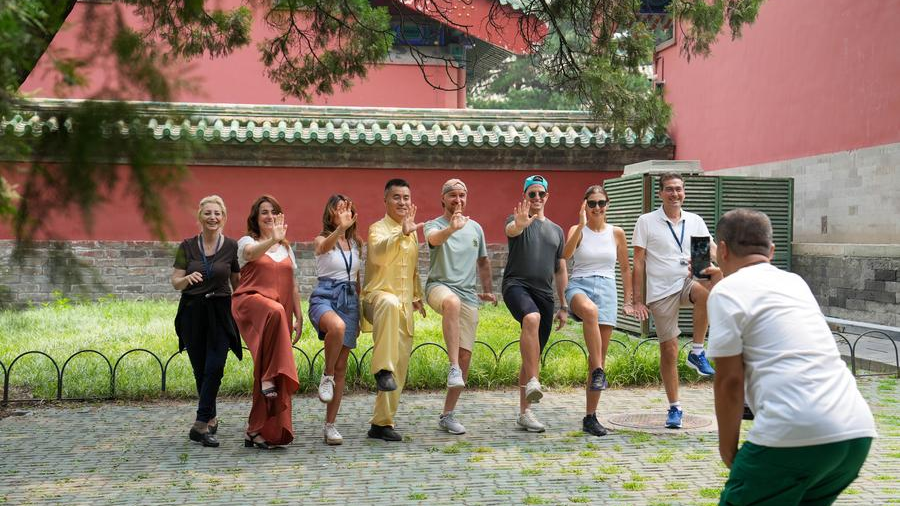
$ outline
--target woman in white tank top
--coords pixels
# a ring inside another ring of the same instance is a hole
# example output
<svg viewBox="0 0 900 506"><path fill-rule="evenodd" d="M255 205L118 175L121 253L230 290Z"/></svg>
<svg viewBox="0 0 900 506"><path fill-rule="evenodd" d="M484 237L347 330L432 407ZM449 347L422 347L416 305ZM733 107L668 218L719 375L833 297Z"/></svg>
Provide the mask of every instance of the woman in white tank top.
<svg viewBox="0 0 900 506"><path fill-rule="evenodd" d="M606 212L609 206L609 197L600 185L588 187L580 209L579 223L569 229L563 255L566 259L574 257L572 272L565 294L566 302L570 308L570 314L583 323L583 333L588 352L589 373L587 378L586 415L583 419L582 427L585 432L601 437L608 432L597 419L596 411L601 391L608 387L604 370L607 351L612 331L615 326L618 302L615 281L615 266L619 264L624 287L625 304L623 309L626 314L632 315L632 289L626 237L623 229L606 223Z"/></svg>
<svg viewBox="0 0 900 506"><path fill-rule="evenodd" d="M359 332L359 291L360 247L361 241L357 233L357 216L355 207L348 197L336 193L329 198L323 214L323 230L314 240L318 284L310 296L309 309L310 319L324 345L325 364L318 391L319 400L327 404L325 424L323 431L326 444L337 445L342 443L342 437L335 427L335 423L343 392L348 356L356 345Z"/></svg>

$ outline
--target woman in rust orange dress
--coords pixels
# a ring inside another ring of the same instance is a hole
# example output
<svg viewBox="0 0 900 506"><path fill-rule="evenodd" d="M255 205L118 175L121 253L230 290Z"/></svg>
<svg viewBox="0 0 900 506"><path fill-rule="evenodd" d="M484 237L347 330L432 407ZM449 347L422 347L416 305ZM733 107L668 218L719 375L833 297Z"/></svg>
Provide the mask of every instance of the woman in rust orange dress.
<svg viewBox="0 0 900 506"><path fill-rule="evenodd" d="M303 319L300 307L300 298L294 278L296 259L285 238L287 228L281 206L273 197L264 194L253 203L247 223L249 233L238 241L238 259L241 266L240 286L233 295L232 313L254 362L254 380L251 409L244 446L265 449L288 444L294 439L291 417L291 397L299 385L292 349L291 332L293 326L296 341L301 336Z"/></svg>

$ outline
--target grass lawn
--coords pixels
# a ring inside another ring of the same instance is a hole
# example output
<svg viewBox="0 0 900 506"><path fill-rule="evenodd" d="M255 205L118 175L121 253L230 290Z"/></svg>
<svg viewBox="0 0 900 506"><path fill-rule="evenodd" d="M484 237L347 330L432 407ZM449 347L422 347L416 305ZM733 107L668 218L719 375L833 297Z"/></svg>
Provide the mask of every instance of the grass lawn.
<svg viewBox="0 0 900 506"><path fill-rule="evenodd" d="M173 396L194 396L193 378L186 353L177 354L177 339L172 325L178 303L167 301L128 302L111 300L75 305L62 298L56 302L25 310L0 312L0 361L6 371L19 354L29 351L39 351L51 356L63 373L63 398L103 397L110 395L110 369L121 359L116 370L115 394L123 398L143 398L161 396L162 367L171 359L166 370L166 394ZM503 305L497 307L485 306L481 312L478 340L486 345L476 344L468 384L476 389L515 385L520 361L517 343L519 327ZM612 386L659 384L658 351L655 342L646 343L634 351L639 341L617 333L612 338L623 344L611 343L606 366L608 378ZM417 319L415 345L422 346L413 352L407 386L416 389L441 389L445 386L448 363L443 349L425 343L443 344L440 317L431 311L426 319ZM586 359L580 347L566 340L584 345L580 325L571 320L564 329L551 335L541 375L542 383L553 386L575 386L584 384L587 372ZM56 398L57 370L45 356L29 353L16 361L10 373L11 399ZM303 338L296 344L303 353L295 352L302 392L315 389L322 369L321 343L307 323ZM252 363L247 352L242 362L229 355L221 394L246 394L252 386ZM356 385L368 388L374 386L367 367L372 353L366 354L360 376L356 365L372 344L371 334L362 334L347 372ZM697 375L683 365L683 355L679 371L685 381L697 381ZM82 350L96 350L108 359L92 352L75 354ZM124 354L133 349L144 349L153 354L141 351ZM308 360L312 361L313 371L311 375Z"/></svg>

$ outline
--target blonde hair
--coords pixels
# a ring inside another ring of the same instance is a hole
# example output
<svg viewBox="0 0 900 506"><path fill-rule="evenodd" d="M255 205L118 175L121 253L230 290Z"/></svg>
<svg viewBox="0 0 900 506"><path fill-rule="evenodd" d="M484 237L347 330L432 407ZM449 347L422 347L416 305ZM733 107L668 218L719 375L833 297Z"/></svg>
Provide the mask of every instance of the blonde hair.
<svg viewBox="0 0 900 506"><path fill-rule="evenodd" d="M199 203L197 213L198 221L202 220L202 213L203 207L207 204L215 204L219 206L222 212L223 218L223 223L227 218L227 212L225 204L223 200L220 196L216 195L210 195L201 199Z"/></svg>

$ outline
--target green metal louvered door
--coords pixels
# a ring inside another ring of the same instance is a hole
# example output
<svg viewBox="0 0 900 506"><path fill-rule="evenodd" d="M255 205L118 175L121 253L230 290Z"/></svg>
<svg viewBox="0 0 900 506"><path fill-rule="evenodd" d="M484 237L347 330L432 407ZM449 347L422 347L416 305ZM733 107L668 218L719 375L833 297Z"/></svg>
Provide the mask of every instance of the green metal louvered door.
<svg viewBox="0 0 900 506"><path fill-rule="evenodd" d="M724 176L718 178L720 187L720 216L730 210L737 208L747 208L762 211L768 215L772 223L775 247L775 256L772 263L782 269L790 271L792 267L791 261L792 255L793 183L792 178L759 178Z"/></svg>
<svg viewBox="0 0 900 506"><path fill-rule="evenodd" d="M697 214L704 220L711 234L715 234L714 228L719 216L719 196L718 177L693 174L683 174L685 190L685 199L683 205L684 210ZM678 323L683 337L690 337L693 331L692 314L692 308L682 308L679 313ZM651 193L651 208L655 209L661 206L663 202L659 199L658 186L659 174L652 174L653 191ZM651 316L649 334L655 335L656 331L654 323ZM690 255L690 243L686 240L684 246L686 255ZM687 267L684 272L687 276Z"/></svg>
<svg viewBox="0 0 900 506"><path fill-rule="evenodd" d="M785 270L791 270L793 202L793 180L789 178L758 178L738 176L720 176L683 173L686 196L683 209L700 215L704 219L711 234L715 235L715 225L723 213L736 208L747 208L756 209L766 213L772 222L776 251L773 264ZM657 190L659 174L637 174L606 180L604 184L611 201L607 222L625 229L629 245L629 254L633 259L631 244L634 225L640 215L657 208L661 205ZM621 278L617 268L616 280L620 303L617 328L626 332L644 335L655 335L655 328L652 321L640 323L621 312L623 297ZM692 310L686 307L679 313L679 325L685 338L692 335Z"/></svg>
<svg viewBox="0 0 900 506"><path fill-rule="evenodd" d="M641 174L637 174L604 181L604 187L610 199L610 205L607 212L607 220L610 224L621 227L625 232L629 247L629 257L633 257L633 251L630 247L634 226L639 216L647 211L649 207L648 192L650 191L648 178ZM617 321L617 329L636 334L648 334L648 322L639 322L633 318L625 316L622 310L624 302L623 286L620 270L617 265L616 271L616 283L619 303Z"/></svg>

